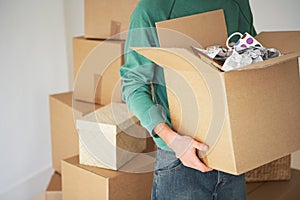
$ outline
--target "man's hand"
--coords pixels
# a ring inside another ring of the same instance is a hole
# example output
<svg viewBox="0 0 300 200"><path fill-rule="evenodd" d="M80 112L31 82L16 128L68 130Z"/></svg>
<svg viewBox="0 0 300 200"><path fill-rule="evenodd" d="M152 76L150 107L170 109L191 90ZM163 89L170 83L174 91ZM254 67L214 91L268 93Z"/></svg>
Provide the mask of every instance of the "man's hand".
<svg viewBox="0 0 300 200"><path fill-rule="evenodd" d="M208 149L207 145L204 144L199 142L188 136L182 136L178 134L177 133L174 139L168 146L173 149L177 156L185 166L193 168L198 170L202 172L207 172L212 170L212 169L208 167L203 163L201 161L198 157L196 153L197 148L198 149L203 152L207 151Z"/></svg>
<svg viewBox="0 0 300 200"><path fill-rule="evenodd" d="M178 157L184 165L188 167L193 168L202 172L207 172L212 170L212 169L208 167L203 163L201 161L198 157L196 153L197 149L203 152L207 151L208 150L208 146L188 136L182 136L175 132L171 129L165 124L164 123L160 123L155 127L154 132L156 132L167 144L176 153L176 157Z"/></svg>

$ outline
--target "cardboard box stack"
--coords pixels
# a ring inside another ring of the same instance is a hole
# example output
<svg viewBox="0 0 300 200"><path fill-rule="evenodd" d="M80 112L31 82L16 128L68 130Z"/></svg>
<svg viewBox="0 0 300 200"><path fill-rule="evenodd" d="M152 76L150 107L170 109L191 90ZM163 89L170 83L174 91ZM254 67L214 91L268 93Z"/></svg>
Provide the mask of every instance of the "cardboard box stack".
<svg viewBox="0 0 300 200"><path fill-rule="evenodd" d="M139 126L135 118L121 115L125 109L121 99L121 84L119 80L119 68L124 63L123 52L125 35L119 35L108 41L106 39L127 29L129 24L129 16L139 0L122 1L124 0L85 0L85 36L73 38L74 73L74 91L49 96L50 105L52 150L54 174L45 195L47 199L79 200L83 199L96 200L105 199L110 200L127 199L150 200L153 172L149 169L153 169L154 158L141 155L135 156L123 156L119 148L137 152L154 150L155 146L151 140L146 141L124 133ZM135 49L140 53L162 66L167 67L182 66L174 69L189 81L191 86L201 95L198 102L200 106L205 104L202 111L209 119L215 114L208 108L212 103L205 84L201 78L195 73L194 66L202 66L203 73L210 72L226 89L227 99L223 106L231 112L223 116L225 120L221 127L218 137L218 143L204 160L211 167L234 174L239 174L250 170L286 155L299 148L299 137L296 133L299 129L299 123L293 123L299 117L299 79L296 80L295 60L300 54L296 52L292 45L286 45L281 49L277 42L270 39L281 35L264 33L257 36L261 41L278 48L287 55L264 64L258 64L247 70L229 73L224 73L207 64L207 60L196 59L189 52L182 49ZM220 12L212 12L216 15L207 18L216 22L199 20L210 24L218 24L218 28L213 30L219 34L206 33L193 28L202 26L195 26L185 27L185 23L176 21L174 28L184 32L191 28L195 30L186 32L194 34L196 40L205 38L204 46L226 40L226 33ZM188 133L192 120L178 116L184 114L176 109L181 107L168 89L172 122L175 129L182 126L181 132ZM283 102L283 107L278 107L276 115L269 119L267 114L273 110L260 100L266 100L279 105ZM205 120L199 124L197 139L204 140L207 136L200 134L205 133L208 127ZM255 116L259 118L257 126L250 126L254 119L250 116ZM166 68L166 82L170 84L168 68ZM190 61L188 64L174 55L178 55ZM173 26L170 22L157 24L163 26ZM290 145L270 145L268 141L277 144L287 143ZM216 83L216 92L224 90ZM285 84L280 87L275 84L280 80ZM121 111L112 112L112 108L121 108ZM218 41L206 41L213 36ZM283 131L282 123L288 123ZM243 91L239 89L240 84L244 86ZM298 33L290 33L298 35L295 39L299 40ZM264 96L267 90L269 96ZM187 119L182 122L177 119ZM109 141L111 145L102 141ZM268 130L264 127L273 127ZM283 63L285 68L280 67Z"/></svg>
<svg viewBox="0 0 300 200"><path fill-rule="evenodd" d="M146 131L139 124L137 119L130 115L125 105L121 99L121 84L119 74L119 69L124 62L123 53L125 36L118 36L113 39L107 40L112 36L128 29L130 15L138 1L134 0L124 2L120 0L85 0L85 36L73 36L73 60L74 90L65 93L53 94L49 95L52 153L52 164L55 171L45 192L45 198L50 200L99 199L150 199L152 183L154 156L137 155L141 152L152 152L155 146L151 138L146 140ZM125 134L137 131L144 135L141 139L132 135ZM76 127L76 120L79 120L79 128ZM113 162L107 163L107 156Z"/></svg>

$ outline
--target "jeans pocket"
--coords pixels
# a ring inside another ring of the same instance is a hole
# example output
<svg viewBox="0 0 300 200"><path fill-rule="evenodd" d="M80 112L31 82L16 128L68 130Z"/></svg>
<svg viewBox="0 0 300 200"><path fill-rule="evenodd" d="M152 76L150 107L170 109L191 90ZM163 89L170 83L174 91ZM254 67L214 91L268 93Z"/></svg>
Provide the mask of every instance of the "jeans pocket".
<svg viewBox="0 0 300 200"><path fill-rule="evenodd" d="M183 168L183 166L182 162L178 159L175 159L174 161L170 163L165 165L165 166L155 170L156 175L163 175L171 173L181 168L182 166Z"/></svg>

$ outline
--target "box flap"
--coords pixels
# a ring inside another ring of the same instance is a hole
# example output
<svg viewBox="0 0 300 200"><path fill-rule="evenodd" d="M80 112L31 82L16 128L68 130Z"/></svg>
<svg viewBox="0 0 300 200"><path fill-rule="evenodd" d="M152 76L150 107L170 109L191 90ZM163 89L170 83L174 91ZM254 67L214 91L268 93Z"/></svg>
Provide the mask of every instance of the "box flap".
<svg viewBox="0 0 300 200"><path fill-rule="evenodd" d="M162 47L174 47L175 43L177 47L183 47L196 46L194 41L199 42L200 46L205 47L213 45L221 45L225 46L225 42L227 38L227 31L225 19L224 15L223 10L218 10L189 16L158 22L156 24L160 45ZM177 31L176 32L168 31L165 29ZM181 35L177 33L181 33L185 36L179 36Z"/></svg>
<svg viewBox="0 0 300 200"><path fill-rule="evenodd" d="M275 48L279 50L284 54L297 51L300 51L300 31L276 31L272 32L262 32L258 34L255 38L265 47L270 48Z"/></svg>
<svg viewBox="0 0 300 200"><path fill-rule="evenodd" d="M159 65L168 68L180 71L193 71L198 70L202 73L218 73L219 71L215 66L213 63L209 64L205 62L198 57L192 52L186 49L182 48L168 48L146 47L133 47L132 49Z"/></svg>

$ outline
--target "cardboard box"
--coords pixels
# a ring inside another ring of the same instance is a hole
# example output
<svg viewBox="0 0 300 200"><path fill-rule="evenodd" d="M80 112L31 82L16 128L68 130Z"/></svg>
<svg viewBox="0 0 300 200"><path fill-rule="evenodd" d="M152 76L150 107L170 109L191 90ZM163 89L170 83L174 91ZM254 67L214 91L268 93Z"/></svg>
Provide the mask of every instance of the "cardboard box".
<svg viewBox="0 0 300 200"><path fill-rule="evenodd" d="M137 0L125 0L127 1L119 0L85 0L84 4L85 8L84 12L85 36L86 38L90 38L105 39L113 37L115 39L126 39L126 34L118 34L128 30L130 22L130 16L139 1Z"/></svg>
<svg viewBox="0 0 300 200"><path fill-rule="evenodd" d="M146 138L147 134L147 130L138 125L138 119L131 114L128 110L126 104L118 103L112 103L78 119L76 123L79 135L80 148L79 155L81 164L82 164L116 170L129 161L139 153L143 152L146 148L147 143Z"/></svg>
<svg viewBox="0 0 300 200"><path fill-rule="evenodd" d="M147 200L151 199L151 192L153 176L153 172L147 169L144 173L127 173L125 167L123 170L117 171L83 165L79 164L79 157L73 157L62 161L62 178L63 200L121 200ZM144 162L145 165L145 160L141 159L141 162L137 156L133 161L127 164L132 164L127 170ZM154 157L149 164L153 170Z"/></svg>
<svg viewBox="0 0 300 200"><path fill-rule="evenodd" d="M210 167L233 174L241 174L296 151L300 148L300 122L300 85L298 69L299 46L291 46L286 49L280 49L280 42L293 39L289 43L300 40L300 32L283 32L282 38L277 35L277 40L271 41L273 32L264 33L264 37L259 36L261 44L265 44L263 38L268 38L268 47L276 46L285 55L243 67L237 70L222 72L219 65L212 60L202 56L195 55L190 49L180 48L133 48L138 52L164 68L172 124L174 129L180 133L189 135L208 144L210 148L202 160ZM192 37L203 47L219 44L224 46L227 37L225 20L222 9L202 14L180 18L158 23L158 28L167 26ZM186 40L185 46L188 47L192 42ZM160 43L164 44L165 40L160 39ZM169 39L173 39L169 34Z"/></svg>
<svg viewBox="0 0 300 200"><path fill-rule="evenodd" d="M246 185L247 191L247 200L264 200L268 199L277 200L299 200L300 194L300 171L298 170L292 169L292 177L290 181L276 181L260 183L249 183Z"/></svg>
<svg viewBox="0 0 300 200"><path fill-rule="evenodd" d="M45 200L62 200L62 190L61 177L62 176L57 173L54 173L47 187L45 194Z"/></svg>
<svg viewBox="0 0 300 200"><path fill-rule="evenodd" d="M79 100L103 105L107 105L111 102L122 102L121 97L121 85L119 68L120 69L124 62L123 57L124 41L92 40L88 40L81 37L75 37L73 40L74 73L74 97Z"/></svg>
<svg viewBox="0 0 300 200"><path fill-rule="evenodd" d="M72 43L73 47L73 79L75 82L77 74L80 69L81 66L85 60L94 48L98 45L99 45L106 40L85 39L83 36L78 36L80 37L73 37Z"/></svg>
<svg viewBox="0 0 300 200"><path fill-rule="evenodd" d="M79 151L78 146L78 135L75 124L75 120L84 114L86 114L100 107L99 105L75 101L73 103L72 92L65 93L55 94L49 96L50 112L51 135L52 149L52 163L54 170L61 174L61 169L60 164L61 160L75 155L78 155Z"/></svg>

